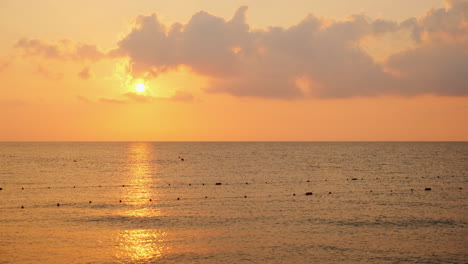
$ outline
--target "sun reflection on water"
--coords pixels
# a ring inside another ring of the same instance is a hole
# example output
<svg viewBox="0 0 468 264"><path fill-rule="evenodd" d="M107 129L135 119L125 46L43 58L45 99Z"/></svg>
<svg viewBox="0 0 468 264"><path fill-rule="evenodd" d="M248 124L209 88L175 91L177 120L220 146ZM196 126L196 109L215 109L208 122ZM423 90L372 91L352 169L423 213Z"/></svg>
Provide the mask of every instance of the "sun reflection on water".
<svg viewBox="0 0 468 264"><path fill-rule="evenodd" d="M150 260L155 260L160 258L171 249L164 244L167 233L165 232L148 229L138 229L136 230L126 230L120 233L118 237L118 249L115 256L119 259L128 260L144 263Z"/></svg>
<svg viewBox="0 0 468 264"><path fill-rule="evenodd" d="M157 202L161 195L156 188L150 188L153 182L152 172L156 169L151 161L154 154L151 143L140 142L129 144L128 155L128 180L126 188L122 188L122 200L125 205L119 213L119 215L136 218L147 226L148 222L147 219L164 215L158 207ZM160 229L146 229L130 229L119 232L116 239L117 243L116 251L115 255L118 259L140 263L145 263L150 260L153 261L162 257L171 250L166 244L168 234Z"/></svg>
<svg viewBox="0 0 468 264"><path fill-rule="evenodd" d="M128 180L127 178L128 186L123 190L127 191L123 195L123 201L128 205L132 205L133 207L125 212L125 215L132 216L148 217L149 216L160 216L161 214L160 210L156 209L157 207L153 206L156 202L152 201L159 198L160 194L156 188L150 188L153 183L152 172L156 169L151 161L153 155L151 143L139 142L137 143L132 143L129 145L128 156Z"/></svg>

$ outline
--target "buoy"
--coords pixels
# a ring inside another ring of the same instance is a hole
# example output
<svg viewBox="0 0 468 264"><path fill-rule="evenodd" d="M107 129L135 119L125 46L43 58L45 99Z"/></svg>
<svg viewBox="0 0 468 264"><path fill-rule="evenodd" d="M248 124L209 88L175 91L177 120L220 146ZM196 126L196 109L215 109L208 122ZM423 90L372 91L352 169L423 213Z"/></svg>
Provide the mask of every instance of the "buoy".
<svg viewBox="0 0 468 264"><path fill-rule="evenodd" d="M412 192L415 190L411 189L411 193Z"/></svg>
<svg viewBox="0 0 468 264"><path fill-rule="evenodd" d="M73 186L73 188L76 188L76 186Z"/></svg>
<svg viewBox="0 0 468 264"><path fill-rule="evenodd" d="M50 189L50 187L47 188Z"/></svg>
<svg viewBox="0 0 468 264"><path fill-rule="evenodd" d="M247 182L244 184L248 185L250 183Z"/></svg>
<svg viewBox="0 0 468 264"><path fill-rule="evenodd" d="M169 187L171 184L168 184Z"/></svg>
<svg viewBox="0 0 468 264"><path fill-rule="evenodd" d="M122 185L122 187L125 187L125 185Z"/></svg>
<svg viewBox="0 0 468 264"><path fill-rule="evenodd" d="M247 198L246 194L244 197L245 198Z"/></svg>
<svg viewBox="0 0 468 264"><path fill-rule="evenodd" d="M97 186L100 187L101 187L101 185Z"/></svg>
<svg viewBox="0 0 468 264"><path fill-rule="evenodd" d="M73 160L73 162L77 162L77 160Z"/></svg>
<svg viewBox="0 0 468 264"><path fill-rule="evenodd" d="M330 194L332 194L332 192L327 193Z"/></svg>
<svg viewBox="0 0 468 264"><path fill-rule="evenodd" d="M152 202L152 199L149 199L150 202Z"/></svg>
<svg viewBox="0 0 468 264"><path fill-rule="evenodd" d="M0 188L0 190L3 190L3 188Z"/></svg>
<svg viewBox="0 0 468 264"><path fill-rule="evenodd" d="M21 209L24 209L24 206L21 206Z"/></svg>
<svg viewBox="0 0 468 264"><path fill-rule="evenodd" d="M89 201L90 205L92 202L93 201Z"/></svg>
<svg viewBox="0 0 468 264"><path fill-rule="evenodd" d="M202 183L203 186L206 184Z"/></svg>
<svg viewBox="0 0 468 264"><path fill-rule="evenodd" d="M122 203L122 200L119 200L119 203Z"/></svg>
<svg viewBox="0 0 468 264"><path fill-rule="evenodd" d="M222 185L222 183L217 183L214 185Z"/></svg>
<svg viewBox="0 0 468 264"><path fill-rule="evenodd" d="M205 200L207 197L208 196L205 196Z"/></svg>
<svg viewBox="0 0 468 264"><path fill-rule="evenodd" d="M24 190L24 187L22 187L22 190Z"/></svg>
<svg viewBox="0 0 468 264"><path fill-rule="evenodd" d="M308 196L313 195L313 193L311 192L306 192L305 195Z"/></svg>
<svg viewBox="0 0 468 264"><path fill-rule="evenodd" d="M428 187L424 189L426 190L424 191L431 191L432 189Z"/></svg>
<svg viewBox="0 0 468 264"><path fill-rule="evenodd" d="M191 186L191 184L188 185Z"/></svg>
<svg viewBox="0 0 468 264"><path fill-rule="evenodd" d="M57 202L57 206L60 206L59 202L58 204Z"/></svg>
<svg viewBox="0 0 468 264"><path fill-rule="evenodd" d="M371 189L370 192L373 192Z"/></svg>
<svg viewBox="0 0 468 264"><path fill-rule="evenodd" d="M310 182L310 180L307 180L307 182Z"/></svg>
<svg viewBox="0 0 468 264"><path fill-rule="evenodd" d="M180 200L180 198L177 198L177 200Z"/></svg>

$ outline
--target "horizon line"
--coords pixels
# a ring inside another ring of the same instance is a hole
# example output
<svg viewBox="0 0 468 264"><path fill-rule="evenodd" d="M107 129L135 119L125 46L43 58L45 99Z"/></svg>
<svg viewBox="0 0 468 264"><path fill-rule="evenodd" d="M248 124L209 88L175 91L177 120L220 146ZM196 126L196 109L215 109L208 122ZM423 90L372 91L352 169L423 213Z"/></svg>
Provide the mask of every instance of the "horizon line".
<svg viewBox="0 0 468 264"><path fill-rule="evenodd" d="M467 143L468 140L54 140L50 141L46 140L20 140L4 141L0 140L0 143L132 143L137 142L160 143L412 143L410 142L419 143Z"/></svg>

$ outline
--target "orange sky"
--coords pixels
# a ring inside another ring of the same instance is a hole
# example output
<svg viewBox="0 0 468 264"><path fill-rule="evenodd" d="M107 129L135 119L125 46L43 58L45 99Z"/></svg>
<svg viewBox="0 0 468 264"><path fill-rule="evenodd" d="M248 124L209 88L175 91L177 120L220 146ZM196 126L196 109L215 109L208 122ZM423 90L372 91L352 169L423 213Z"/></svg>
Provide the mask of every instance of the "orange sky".
<svg viewBox="0 0 468 264"><path fill-rule="evenodd" d="M217 140L381 141L464 141L468 138L468 0L435 1L429 0L408 2L401 0L312 1L296 0L284 2L233 0L223 2L211 0L191 1L136 1L132 3L108 1L58 1L4 0L0 5L0 141L177 141ZM147 88L143 93L134 88L140 82Z"/></svg>

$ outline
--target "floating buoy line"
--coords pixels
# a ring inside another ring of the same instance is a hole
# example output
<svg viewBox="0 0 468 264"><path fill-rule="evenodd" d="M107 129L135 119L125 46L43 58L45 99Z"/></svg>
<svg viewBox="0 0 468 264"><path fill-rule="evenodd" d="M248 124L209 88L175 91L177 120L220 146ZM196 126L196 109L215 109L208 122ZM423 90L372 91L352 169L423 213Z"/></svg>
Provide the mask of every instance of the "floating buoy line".
<svg viewBox="0 0 468 264"><path fill-rule="evenodd" d="M174 197L160 198L151 198L145 199L148 204L154 203L155 204L162 202L173 201L182 201L204 199L241 199L254 198L289 197L305 196L320 197L323 195L331 196L344 194L341 192L337 192L325 191L318 193L310 191L306 191L301 193L293 192L289 193L285 190L282 194L270 195L255 195L249 194L234 196L213 196L203 195L199 197L190 197L182 196L176 197L176 194L170 194ZM279 181L277 182L241 182L229 183L225 182L203 183L183 183L179 182L173 183L166 183L151 185L146 185L145 188L167 188L176 189L179 187L185 187L190 188L204 186L204 188L210 187L217 188L229 188L237 185L250 186L247 188L252 188L259 185L286 184L296 184L301 182L285 182ZM124 188L139 189L144 185L121 184L115 185L100 185L66 186L56 186L18 187L14 189L24 193L30 190L38 190L43 189L48 190L60 189L97 188ZM424 192L435 191L434 187L426 187L418 189L412 188L395 192L391 189L377 191L373 190L365 190L365 192L374 195L389 193L393 195L405 193L413 194L418 190ZM109 201L98 203L94 203L91 199L86 202L92 206L100 204L134 205L135 199L120 199L113 202ZM318 180L312 181L307 179L305 182L309 187L303 189L313 189L313 183L324 182ZM78 203L66 203L60 202L55 204L56 207L65 207L68 205ZM356 183L353 181L364 181L364 179L350 178L353 182L349 182L348 186ZM28 207L25 204L14 207L24 209ZM6 191L5 187L0 187L0 195ZM349 189L347 193L352 192L356 192L356 190ZM458 187L459 192L464 188ZM143 203L138 203L138 205L143 205ZM345 180L349 181L349 177ZM38 207L36 205L31 207ZM379 178L375 178L377 181ZM324 181L328 181L326 178ZM14 190L12 188L8 190ZM140 201L141 199L136 199Z"/></svg>

